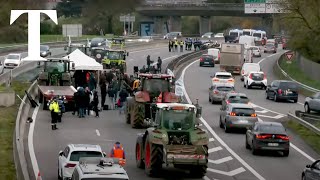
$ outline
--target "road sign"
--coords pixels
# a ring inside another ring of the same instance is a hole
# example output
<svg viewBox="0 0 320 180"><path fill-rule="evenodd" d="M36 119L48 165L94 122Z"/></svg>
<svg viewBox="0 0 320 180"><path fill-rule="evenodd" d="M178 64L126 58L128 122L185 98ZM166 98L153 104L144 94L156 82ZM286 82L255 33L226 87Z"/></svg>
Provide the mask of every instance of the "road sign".
<svg viewBox="0 0 320 180"><path fill-rule="evenodd" d="M284 11L280 4L274 3L266 3L266 13L284 13Z"/></svg>
<svg viewBox="0 0 320 180"><path fill-rule="evenodd" d="M266 10L265 3L246 3L245 6L245 13L248 14L254 14L265 13Z"/></svg>
<svg viewBox="0 0 320 180"><path fill-rule="evenodd" d="M285 53L287 59L287 63L291 63L292 61L293 56L294 58L294 53L292 52L289 52Z"/></svg>
<svg viewBox="0 0 320 180"><path fill-rule="evenodd" d="M135 16L131 16L125 15L127 16L120 16L120 22L135 22Z"/></svg>

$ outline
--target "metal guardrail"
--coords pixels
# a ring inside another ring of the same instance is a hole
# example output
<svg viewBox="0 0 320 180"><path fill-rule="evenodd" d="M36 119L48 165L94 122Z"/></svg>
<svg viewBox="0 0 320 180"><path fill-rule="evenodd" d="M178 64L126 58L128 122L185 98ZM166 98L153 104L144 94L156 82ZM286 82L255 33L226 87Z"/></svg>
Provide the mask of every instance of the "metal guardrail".
<svg viewBox="0 0 320 180"><path fill-rule="evenodd" d="M290 113L287 114L288 118L289 118L293 120L298 122L298 123L311 130L315 133L320 136L320 129L308 122Z"/></svg>
<svg viewBox="0 0 320 180"><path fill-rule="evenodd" d="M176 58L169 63L166 68L166 70L167 72L169 68L173 72L177 67L186 62L189 60L202 55L205 51L206 50L199 50L201 51L192 52L185 54Z"/></svg>
<svg viewBox="0 0 320 180"><path fill-rule="evenodd" d="M280 70L283 75L292 81L293 81L300 85L300 87L304 88L305 89L314 93L319 92L320 92L320 90L306 85L302 83L297 81L289 76L280 66L279 62L282 58L283 59L284 54L283 53L277 61L277 66L279 70Z"/></svg>
<svg viewBox="0 0 320 180"><path fill-rule="evenodd" d="M29 180L30 178L27 166L27 160L25 154L24 139L24 135L28 117L29 116L29 112L32 108L30 102L27 97L27 95L26 94L23 98L19 108L18 114L16 120L14 135L13 146L13 151L16 170L17 178L19 180ZM37 96L37 89L38 91L36 80L30 87L27 92L34 98Z"/></svg>

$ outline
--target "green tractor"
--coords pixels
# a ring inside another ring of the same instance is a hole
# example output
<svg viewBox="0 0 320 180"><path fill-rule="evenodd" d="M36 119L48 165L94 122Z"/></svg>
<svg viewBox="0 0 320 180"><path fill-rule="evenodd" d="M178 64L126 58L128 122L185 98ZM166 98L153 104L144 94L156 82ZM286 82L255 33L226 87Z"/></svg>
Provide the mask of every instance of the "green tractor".
<svg viewBox="0 0 320 180"><path fill-rule="evenodd" d="M130 54L124 50L109 50L111 49L107 50L105 55L103 59L102 60L103 69L113 69L120 70L120 72L125 73L126 73L127 69L126 68L126 57Z"/></svg>
<svg viewBox="0 0 320 180"><path fill-rule="evenodd" d="M126 39L122 38L118 37L120 38L112 38L111 43L111 47L109 48L120 47L121 51L124 47L125 49L125 40Z"/></svg>
<svg viewBox="0 0 320 180"><path fill-rule="evenodd" d="M175 96L173 85L174 84L172 75L164 74L159 74L141 73L137 75L140 81L139 86L135 91L136 91L133 96L127 98L126 105L126 122L132 126L132 128L142 128L146 126L146 120L150 119L154 116L155 112L154 110L154 106L157 100L159 103L159 97L161 102L166 103L170 103L179 102L179 97Z"/></svg>
<svg viewBox="0 0 320 180"><path fill-rule="evenodd" d="M39 74L38 81L38 85L43 86L70 86L71 84L71 76L70 71L71 67L70 66L71 64L69 59L63 58L49 58L44 63L44 70Z"/></svg>
<svg viewBox="0 0 320 180"><path fill-rule="evenodd" d="M91 49L91 57L93 57L97 62L102 63L102 61L105 57L110 49L109 48L101 47L94 47L92 48Z"/></svg>
<svg viewBox="0 0 320 180"><path fill-rule="evenodd" d="M138 168L144 169L146 174L149 176L157 176L161 171L163 165L167 167L172 165L176 168L187 170L189 170L191 175L197 178L201 178L206 175L209 154L208 149L209 138L208 133L204 130L200 129L197 120L201 115L201 110L197 106L189 104L171 103L160 103L156 105L155 117L151 121L151 126L144 133L138 134L135 151L136 155L136 164Z"/></svg>
<svg viewBox="0 0 320 180"><path fill-rule="evenodd" d="M74 51L74 50L78 49L84 53L84 54L89 55L90 55L90 47L84 44L76 43L69 43L68 45L64 47L64 51L65 50L67 55L68 55Z"/></svg>

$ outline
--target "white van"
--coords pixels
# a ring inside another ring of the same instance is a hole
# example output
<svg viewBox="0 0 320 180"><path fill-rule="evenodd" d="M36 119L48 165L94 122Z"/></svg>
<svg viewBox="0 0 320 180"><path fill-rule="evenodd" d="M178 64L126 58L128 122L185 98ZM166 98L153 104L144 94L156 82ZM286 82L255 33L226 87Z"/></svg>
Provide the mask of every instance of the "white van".
<svg viewBox="0 0 320 180"><path fill-rule="evenodd" d="M220 56L221 58L220 54L220 50L215 48L209 48L207 53L208 55L212 55L214 58L215 64L219 64L220 62Z"/></svg>
<svg viewBox="0 0 320 180"><path fill-rule="evenodd" d="M232 36L236 37L235 43L236 41L236 44L239 40L239 37L243 35L243 31L238 29L231 29L229 32L229 36Z"/></svg>
<svg viewBox="0 0 320 180"><path fill-rule="evenodd" d="M256 45L264 45L266 44L267 36L265 31L258 30L254 32L252 36L255 38Z"/></svg>
<svg viewBox="0 0 320 180"><path fill-rule="evenodd" d="M261 68L259 64L257 63L244 63L242 67L241 74L241 81L245 80L244 79L244 76L247 76L249 72L254 71L258 72L261 71Z"/></svg>
<svg viewBox="0 0 320 180"><path fill-rule="evenodd" d="M244 44L244 47L247 48L251 46L255 46L255 38L251 36L245 35L241 36L240 36L239 40L239 44Z"/></svg>
<svg viewBox="0 0 320 180"><path fill-rule="evenodd" d="M252 36L253 34L256 30L252 29L243 29L243 35L245 35Z"/></svg>

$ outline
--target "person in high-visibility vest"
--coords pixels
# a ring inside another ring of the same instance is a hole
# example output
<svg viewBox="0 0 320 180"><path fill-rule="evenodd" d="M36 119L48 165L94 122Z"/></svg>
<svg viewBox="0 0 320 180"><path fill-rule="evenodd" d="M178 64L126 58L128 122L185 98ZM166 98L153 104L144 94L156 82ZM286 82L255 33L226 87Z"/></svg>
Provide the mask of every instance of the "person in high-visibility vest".
<svg viewBox="0 0 320 180"><path fill-rule="evenodd" d="M114 158L118 158L119 160L120 165L125 165L126 161L124 160L126 159L125 155L125 151L124 151L123 147L120 142L116 142L114 145L114 146L111 151L109 157Z"/></svg>
<svg viewBox="0 0 320 180"><path fill-rule="evenodd" d="M52 117L51 124L52 130L54 130L59 129L56 126L56 125L58 118L59 114L58 114L60 111L59 105L56 97L54 97L52 102L50 104L49 109L51 112L51 119Z"/></svg>

